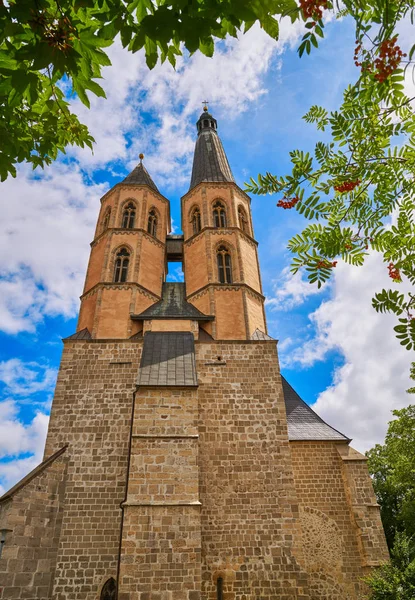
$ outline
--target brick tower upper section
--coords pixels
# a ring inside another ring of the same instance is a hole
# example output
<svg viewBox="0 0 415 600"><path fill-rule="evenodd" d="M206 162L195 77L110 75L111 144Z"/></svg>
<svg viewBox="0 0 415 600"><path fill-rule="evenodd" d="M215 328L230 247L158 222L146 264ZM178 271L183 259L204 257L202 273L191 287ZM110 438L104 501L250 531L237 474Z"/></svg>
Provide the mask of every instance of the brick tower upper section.
<svg viewBox="0 0 415 600"><path fill-rule="evenodd" d="M161 194L141 161L123 182L117 184L103 197L88 267L78 323L78 332L97 339L124 339L150 331L191 331L197 340L199 334L219 340L249 340L256 330L267 333L256 242L254 238L249 197L235 183L223 146L217 132L217 121L205 109L197 123L198 137L196 143L190 189L182 198L181 209L183 235L170 235L170 202ZM165 283L170 261L183 262L185 283Z"/></svg>
<svg viewBox="0 0 415 600"><path fill-rule="evenodd" d="M169 201L161 195L145 168L140 158L140 163L122 182L114 186L102 199L94 240L91 244L91 252L81 304L78 326L78 331L86 328L93 338L127 338L135 334L140 328L138 323L131 320L130 315L134 313L140 313L148 307L161 299L162 287L166 273L166 237L171 228Z"/></svg>
<svg viewBox="0 0 415 600"><path fill-rule="evenodd" d="M250 339L256 329L266 333L266 324L257 249L257 243L254 238L250 204L250 199L236 184L218 133L216 120L205 109L197 123L198 137L196 143L190 189L182 199L182 226L184 234L183 262L188 300L201 311L216 316L208 325L209 331L215 339Z"/></svg>

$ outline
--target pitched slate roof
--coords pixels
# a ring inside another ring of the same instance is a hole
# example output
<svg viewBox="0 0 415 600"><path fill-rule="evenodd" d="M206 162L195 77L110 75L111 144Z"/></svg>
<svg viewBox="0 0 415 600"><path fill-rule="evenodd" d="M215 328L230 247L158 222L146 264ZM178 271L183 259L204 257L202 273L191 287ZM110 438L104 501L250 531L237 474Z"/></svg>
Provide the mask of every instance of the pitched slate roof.
<svg viewBox="0 0 415 600"><path fill-rule="evenodd" d="M141 160L138 164L134 169L123 181L123 183L126 183L142 185L147 185L158 193L158 189L148 172L144 166Z"/></svg>
<svg viewBox="0 0 415 600"><path fill-rule="evenodd" d="M287 416L288 430L289 440L293 441L306 440L341 441L349 443L350 439L323 421L300 397L286 380L283 376L282 379L283 390Z"/></svg>
<svg viewBox="0 0 415 600"><path fill-rule="evenodd" d="M131 318L136 320L153 319L185 319L205 321L213 320L214 317L205 315L190 303L186 301L186 292L184 283L172 282L165 282L162 288L162 299L145 310L141 313L136 315L131 315Z"/></svg>
<svg viewBox="0 0 415 600"><path fill-rule="evenodd" d="M252 341L253 340L260 341L276 341L276 340L268 335L257 328L251 336Z"/></svg>
<svg viewBox="0 0 415 600"><path fill-rule="evenodd" d="M67 340L71 339L72 340L88 340L92 337L88 329L86 328L85 328L81 330L64 339Z"/></svg>
<svg viewBox="0 0 415 600"><path fill-rule="evenodd" d="M221 141L215 129L210 126L205 129L200 129L198 135L195 147L191 181L189 190L193 188L201 182L235 182L234 178L225 152ZM211 119L216 122L210 114L205 112L200 117L198 123L206 119Z"/></svg>
<svg viewBox="0 0 415 600"><path fill-rule="evenodd" d="M4 501L8 500L14 496L18 492L27 484L40 474L51 464L65 452L69 445L65 445L52 455L43 461L38 465L18 482L3 495L0 498L0 504Z"/></svg>
<svg viewBox="0 0 415 600"><path fill-rule="evenodd" d="M193 334L189 332L147 332L144 337L144 342L137 384L139 386L159 386L163 387L178 386L197 386L197 379L195 359L194 338Z"/></svg>

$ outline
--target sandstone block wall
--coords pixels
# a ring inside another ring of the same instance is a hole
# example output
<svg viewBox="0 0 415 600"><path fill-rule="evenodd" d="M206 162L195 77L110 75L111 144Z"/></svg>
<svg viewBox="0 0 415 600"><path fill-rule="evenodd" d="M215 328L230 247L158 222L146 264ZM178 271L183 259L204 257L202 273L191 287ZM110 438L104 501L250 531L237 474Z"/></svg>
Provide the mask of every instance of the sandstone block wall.
<svg viewBox="0 0 415 600"><path fill-rule="evenodd" d="M386 545L372 486L364 460L359 461L360 474L363 478L347 481L343 461L339 452L349 453L348 446L325 441L319 442L296 441L290 443L295 482L300 505L301 522L304 539L304 553L310 580L310 592L312 600L328 599L332 600L359 599L365 597L366 592L362 579L366 573L361 538L366 538L369 530L366 523L357 523L356 514L366 509L365 505L369 500L378 517L369 523L377 537L372 556L376 554L376 565L387 558ZM351 462L346 464L346 469L353 468ZM352 488L359 493L350 494Z"/></svg>
<svg viewBox="0 0 415 600"><path fill-rule="evenodd" d="M67 460L64 453L8 499L0 504L0 529L9 529L0 561L0 598L6 600L16 599L35 600L45 600L50 599L57 558L57 551L61 527L65 488Z"/></svg>
<svg viewBox="0 0 415 600"><path fill-rule="evenodd" d="M121 554L119 600L198 600L200 596L201 572L201 541L198 454L198 401L196 389L152 388L139 388L135 396L135 403L131 445L127 499L123 507L124 515Z"/></svg>
<svg viewBox="0 0 415 600"><path fill-rule="evenodd" d="M117 577L121 519L120 503L124 500L133 395L141 352L142 343L130 341L93 341L89 342L67 341L64 349L51 416L46 448L46 457L63 445L67 444L68 470L62 526L57 556L57 565L52 595L53 600L97 600L102 584L110 577Z"/></svg>
<svg viewBox="0 0 415 600"><path fill-rule="evenodd" d="M241 599L249 600L304 599L309 598L307 576L303 567L302 545L297 496L293 477L283 397L275 344L263 343L224 342L207 344L196 344L197 367L199 380L199 447L202 548L202 599L215 600L217 596L217 578L222 577L224 597L228 600Z"/></svg>

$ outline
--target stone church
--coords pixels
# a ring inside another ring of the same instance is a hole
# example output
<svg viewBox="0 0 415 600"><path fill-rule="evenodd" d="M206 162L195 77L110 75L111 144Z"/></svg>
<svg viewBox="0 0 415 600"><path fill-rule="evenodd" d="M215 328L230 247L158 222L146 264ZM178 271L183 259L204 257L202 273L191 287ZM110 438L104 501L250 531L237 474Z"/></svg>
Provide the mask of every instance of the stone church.
<svg viewBox="0 0 415 600"><path fill-rule="evenodd" d="M190 187L181 200L182 235L171 235L169 200L162 195L141 160L135 169L102 197L80 309L77 332L65 340L43 462L0 499L0 599L41 600L356 600L366 595L362 577L388 558L379 512L364 457L349 445L350 439L323 421L297 394L280 373L276 341L268 337L257 249L248 197L235 182L212 115L205 109L197 122L197 136ZM169 263L177 261L183 265L184 283L165 282Z"/></svg>

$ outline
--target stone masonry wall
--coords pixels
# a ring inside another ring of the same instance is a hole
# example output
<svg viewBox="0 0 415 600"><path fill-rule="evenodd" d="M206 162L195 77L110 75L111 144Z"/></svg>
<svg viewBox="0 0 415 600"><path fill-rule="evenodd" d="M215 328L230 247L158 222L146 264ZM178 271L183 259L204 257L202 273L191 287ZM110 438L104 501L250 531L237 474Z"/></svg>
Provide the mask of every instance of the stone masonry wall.
<svg viewBox="0 0 415 600"><path fill-rule="evenodd" d="M142 346L140 342L101 341L97 342L67 341L64 348L51 416L46 448L46 457L50 455L57 449L67 443L68 469L64 508L55 580L52 595L53 600L96 600L103 584L108 578L117 576L121 518L120 503L124 500L133 395Z"/></svg>
<svg viewBox="0 0 415 600"><path fill-rule="evenodd" d="M196 388L141 388L136 392L131 445L127 500L124 505L124 512L120 572L119 600L199 600L201 577L201 538L198 465L198 403Z"/></svg>
<svg viewBox="0 0 415 600"><path fill-rule="evenodd" d="M9 529L0 561L0 598L6 600L18 599L33 600L48 600L50 597L57 556L57 550L61 526L67 459L64 453L27 483L10 498L0 505L0 529Z"/></svg>
<svg viewBox="0 0 415 600"><path fill-rule="evenodd" d="M353 600L365 597L365 589L361 580L366 573L363 567L363 558L359 540L360 534L354 518L348 490L344 477L342 460L339 453L340 444L327 441L318 442L296 441L290 443L295 481L300 504L301 523L303 528L305 557L310 579L311 600ZM365 483L366 493L371 487L370 480L366 471ZM380 520L377 524L377 535L383 535ZM347 453L348 444L342 444Z"/></svg>
<svg viewBox="0 0 415 600"><path fill-rule="evenodd" d="M202 599L215 600L217 596L217 578L222 577L224 598L228 600L271 600L309 599L307 575L302 567L303 560L301 533L297 498L292 470L282 389L275 344L264 342L219 342L210 344L196 343L196 350L199 385L199 448L202 543Z"/></svg>

